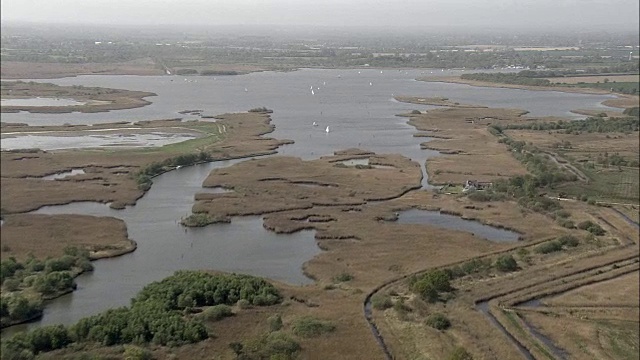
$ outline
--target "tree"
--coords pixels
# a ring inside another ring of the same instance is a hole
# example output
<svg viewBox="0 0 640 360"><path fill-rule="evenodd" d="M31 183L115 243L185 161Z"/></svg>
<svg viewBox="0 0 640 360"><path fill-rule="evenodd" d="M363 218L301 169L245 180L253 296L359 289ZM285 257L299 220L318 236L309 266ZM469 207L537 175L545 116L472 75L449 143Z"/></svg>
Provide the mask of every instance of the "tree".
<svg viewBox="0 0 640 360"><path fill-rule="evenodd" d="M495 265L498 270L504 272L510 272L514 271L518 269L518 266L515 259L514 259L512 255L503 255L497 258Z"/></svg>

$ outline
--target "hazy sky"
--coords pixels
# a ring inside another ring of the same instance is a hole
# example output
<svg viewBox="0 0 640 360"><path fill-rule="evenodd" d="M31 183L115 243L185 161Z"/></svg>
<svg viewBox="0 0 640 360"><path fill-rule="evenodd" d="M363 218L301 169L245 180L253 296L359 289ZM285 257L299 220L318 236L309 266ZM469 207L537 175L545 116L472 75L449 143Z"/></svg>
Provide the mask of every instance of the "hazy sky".
<svg viewBox="0 0 640 360"><path fill-rule="evenodd" d="M586 27L590 26L633 29L638 27L639 0L1 0L1 21L28 21L32 22L145 25L171 24L214 25L256 24L346 26L450 26L483 28L522 27L543 29L547 27Z"/></svg>

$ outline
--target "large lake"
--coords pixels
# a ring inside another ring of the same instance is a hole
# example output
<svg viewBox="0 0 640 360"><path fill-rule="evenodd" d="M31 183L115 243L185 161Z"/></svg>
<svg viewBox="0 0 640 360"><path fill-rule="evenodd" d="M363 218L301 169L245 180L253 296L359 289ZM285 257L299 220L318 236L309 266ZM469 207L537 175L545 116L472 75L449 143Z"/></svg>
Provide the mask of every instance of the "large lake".
<svg viewBox="0 0 640 360"><path fill-rule="evenodd" d="M430 107L396 102L392 95L443 96L455 101L497 107L513 107L528 110L534 117L551 115L578 118L570 109L602 109L600 103L611 97L555 92L473 87L464 85L414 81L415 77L432 75L430 70L315 70L307 69L288 73L266 72L237 76L199 77L86 76L42 81L63 85L95 86L155 92L158 96L148 98L153 103L146 107L102 113L34 114L24 112L3 114L2 121L26 123L34 125L75 124L196 117L179 114L183 110L203 110L203 115L214 115L264 106L274 110L272 118L277 130L267 136L294 140L295 144L281 147L280 154L312 159L343 149L356 147L382 153L400 153L424 165L426 158L437 155L435 151L421 150L419 144L428 139L412 137L416 129L406 124L407 118L394 116L415 109L423 110ZM96 272L78 277L79 290L49 303L40 322L9 328L3 335L43 324L72 323L83 317L109 308L128 304L130 298L146 284L167 276L177 269L212 269L260 275L295 284L304 284L310 281L302 275L301 266L319 252L310 230L290 235L277 235L263 230L261 217L234 218L232 223L185 231L176 221L190 212L194 194L201 190L202 181L213 168L231 165L237 161L221 162L179 169L156 178L152 190L133 207L118 211L99 204L85 203L43 208L40 213L75 213L113 216L126 220L130 237L138 242L138 250L122 257L94 262ZM437 70L433 75L447 75L453 72ZM429 188L425 175L422 186ZM326 126L330 126L331 132L325 133Z"/></svg>

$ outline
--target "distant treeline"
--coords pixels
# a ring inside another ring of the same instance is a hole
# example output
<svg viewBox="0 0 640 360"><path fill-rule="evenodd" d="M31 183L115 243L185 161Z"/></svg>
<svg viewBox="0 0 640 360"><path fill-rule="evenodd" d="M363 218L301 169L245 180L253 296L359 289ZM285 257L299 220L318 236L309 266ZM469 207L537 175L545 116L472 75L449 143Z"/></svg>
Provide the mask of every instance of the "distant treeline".
<svg viewBox="0 0 640 360"><path fill-rule="evenodd" d="M498 83L522 85L539 86L549 86L552 84L549 80L541 78L524 76L519 73L482 73L464 74L460 76L463 79Z"/></svg>
<svg viewBox="0 0 640 360"><path fill-rule="evenodd" d="M545 78L573 76L606 75L629 74L638 74L638 63L630 63L615 66L599 68L589 68L580 73L576 69L566 70L523 70L517 73L478 73L464 74L460 76L463 79L508 84L536 86L554 86L554 83ZM584 87L595 87L614 91L627 94L636 94L638 90L638 86L634 83L620 83L618 84L610 83L608 79L603 79L603 83L589 84L591 83L565 84L563 82L562 86Z"/></svg>
<svg viewBox="0 0 640 360"><path fill-rule="evenodd" d="M566 121L561 120L557 122L535 122L514 124L498 125L491 125L491 128L500 133L504 130L522 130L526 129L531 130L564 130L568 133L580 132L599 133L622 132L622 133L635 132L639 131L640 127L640 120L637 116L635 117L616 118L606 119L602 117L590 117L584 120ZM628 112L638 114L637 106L634 110Z"/></svg>
<svg viewBox="0 0 640 360"><path fill-rule="evenodd" d="M203 70L199 71L194 69L190 69L179 69L175 70L175 75L194 75L211 76L234 75L239 75L240 73L236 71L226 70Z"/></svg>

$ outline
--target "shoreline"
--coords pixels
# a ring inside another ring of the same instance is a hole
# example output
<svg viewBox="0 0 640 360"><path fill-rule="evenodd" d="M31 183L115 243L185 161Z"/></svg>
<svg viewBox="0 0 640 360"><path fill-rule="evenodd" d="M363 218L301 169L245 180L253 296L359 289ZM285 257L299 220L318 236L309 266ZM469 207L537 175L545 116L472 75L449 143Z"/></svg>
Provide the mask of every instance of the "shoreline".
<svg viewBox="0 0 640 360"><path fill-rule="evenodd" d="M610 91L588 88L578 88L562 86L540 86L524 85L500 83L496 83L484 81L462 79L457 76L448 76L446 77L441 77L427 78L423 77L415 79L418 81L447 83L467 85L477 87L505 88L510 89L515 89L535 91L554 91L568 93L573 93L595 95L611 95L617 98L604 100L601 104L605 106L622 109L628 108L638 104L638 96L615 93Z"/></svg>

